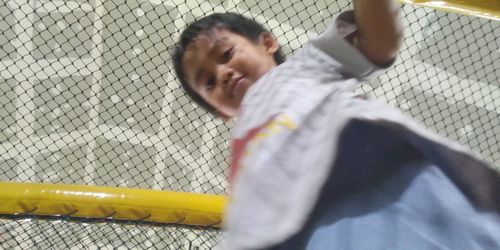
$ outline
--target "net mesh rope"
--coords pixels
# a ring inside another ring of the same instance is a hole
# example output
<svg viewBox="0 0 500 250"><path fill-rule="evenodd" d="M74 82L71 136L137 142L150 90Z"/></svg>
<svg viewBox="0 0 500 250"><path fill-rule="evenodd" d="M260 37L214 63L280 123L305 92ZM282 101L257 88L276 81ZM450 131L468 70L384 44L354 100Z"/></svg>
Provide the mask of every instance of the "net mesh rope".
<svg viewBox="0 0 500 250"><path fill-rule="evenodd" d="M132 0L48 1L0 0L0 181L82 184L222 194L227 192L226 174L230 155L228 148L232 123L225 124L203 111L186 98L174 74L170 59L173 45L187 23L213 12L232 11L256 18L276 35L286 55L290 55L308 40L320 33L338 12L352 8L349 1L250 0L246 1L204 0ZM404 43L396 64L386 73L356 90L399 108L433 130L466 146L497 168L500 164L500 49L500 22L491 20L404 5L402 11L405 32ZM213 249L221 239L220 231L176 226L145 225L138 223L123 224L110 222L92 223L57 220L0 220L0 249Z"/></svg>

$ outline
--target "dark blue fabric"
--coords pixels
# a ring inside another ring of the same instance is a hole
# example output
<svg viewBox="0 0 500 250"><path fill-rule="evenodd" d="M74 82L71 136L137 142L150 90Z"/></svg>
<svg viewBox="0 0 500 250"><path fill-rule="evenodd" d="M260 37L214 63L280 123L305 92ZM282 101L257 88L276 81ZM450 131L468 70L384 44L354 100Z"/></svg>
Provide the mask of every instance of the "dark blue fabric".
<svg viewBox="0 0 500 250"><path fill-rule="evenodd" d="M361 122L352 122L343 132L339 145L339 153L331 174L323 189L318 202L303 230L275 249L368 249L372 250L381 249L500 249L500 218L498 212L478 209L471 200L442 169L433 159L440 156L433 156L437 151L432 151L432 145L420 144L416 146L405 135L396 133L387 127Z"/></svg>

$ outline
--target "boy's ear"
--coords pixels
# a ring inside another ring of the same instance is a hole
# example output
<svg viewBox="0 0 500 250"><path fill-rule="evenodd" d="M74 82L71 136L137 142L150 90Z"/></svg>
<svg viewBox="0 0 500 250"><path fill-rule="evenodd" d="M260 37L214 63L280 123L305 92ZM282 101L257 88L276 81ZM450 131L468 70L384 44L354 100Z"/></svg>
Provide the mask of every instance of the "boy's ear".
<svg viewBox="0 0 500 250"><path fill-rule="evenodd" d="M279 49L279 44L277 40L272 34L268 32L265 32L260 35L260 39L262 43L265 47L266 52L272 55L273 54Z"/></svg>

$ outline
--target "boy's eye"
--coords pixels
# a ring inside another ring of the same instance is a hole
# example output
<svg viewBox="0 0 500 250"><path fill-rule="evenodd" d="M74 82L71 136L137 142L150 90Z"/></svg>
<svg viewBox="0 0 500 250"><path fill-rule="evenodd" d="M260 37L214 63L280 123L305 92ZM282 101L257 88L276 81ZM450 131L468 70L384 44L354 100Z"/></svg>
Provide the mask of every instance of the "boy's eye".
<svg viewBox="0 0 500 250"><path fill-rule="evenodd" d="M205 84L205 89L208 90L212 90L214 86L215 82L215 79L213 78L209 78L207 81L206 86Z"/></svg>
<svg viewBox="0 0 500 250"><path fill-rule="evenodd" d="M223 60L226 61L230 60L232 56L233 50L233 48L229 48L231 49L228 49L224 51L222 57L223 55Z"/></svg>

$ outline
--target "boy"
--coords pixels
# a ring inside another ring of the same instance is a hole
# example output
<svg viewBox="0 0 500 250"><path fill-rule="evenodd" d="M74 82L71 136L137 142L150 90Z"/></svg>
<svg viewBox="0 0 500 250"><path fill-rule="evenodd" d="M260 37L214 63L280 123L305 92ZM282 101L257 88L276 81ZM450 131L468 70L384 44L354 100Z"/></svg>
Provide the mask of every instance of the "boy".
<svg viewBox="0 0 500 250"><path fill-rule="evenodd" d="M258 24L235 14L216 14L203 18L192 24L184 31L174 56L175 71L187 93L200 105L223 119L237 118L233 134L233 155L230 177L232 191L225 222L227 249L498 249L500 245L500 225L498 213L500 206L499 175L458 146L428 132L394 109L356 96L352 91L360 82L392 64L399 48L401 37L397 6L393 1L356 0L353 12L342 13L326 31L284 63L275 38Z"/></svg>

